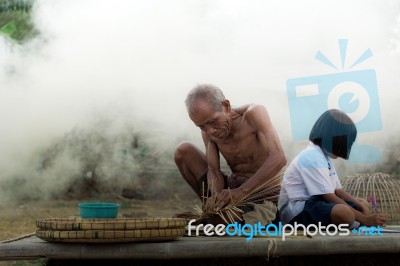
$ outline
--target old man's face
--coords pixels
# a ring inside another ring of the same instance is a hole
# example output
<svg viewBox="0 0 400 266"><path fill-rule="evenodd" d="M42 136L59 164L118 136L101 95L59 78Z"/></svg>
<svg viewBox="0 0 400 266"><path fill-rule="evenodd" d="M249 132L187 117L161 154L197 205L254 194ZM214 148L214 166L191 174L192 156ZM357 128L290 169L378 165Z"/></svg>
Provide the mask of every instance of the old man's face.
<svg viewBox="0 0 400 266"><path fill-rule="evenodd" d="M196 110L189 114L190 118L195 124L197 126L208 135L210 139L217 139L222 140L228 137L231 127L231 122L228 114L226 110L225 106L223 106L223 111L215 111L211 105L205 101L201 99L197 101L195 109Z"/></svg>

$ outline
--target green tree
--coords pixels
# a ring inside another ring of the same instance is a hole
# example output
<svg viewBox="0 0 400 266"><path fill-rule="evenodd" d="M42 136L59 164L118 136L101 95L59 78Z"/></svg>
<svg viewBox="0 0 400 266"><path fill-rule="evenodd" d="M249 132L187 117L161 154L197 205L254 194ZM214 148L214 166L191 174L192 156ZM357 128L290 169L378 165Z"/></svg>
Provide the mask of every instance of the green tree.
<svg viewBox="0 0 400 266"><path fill-rule="evenodd" d="M0 0L0 36L16 41L18 43L22 43L34 37L39 34L32 20L32 9L34 5L34 0Z"/></svg>

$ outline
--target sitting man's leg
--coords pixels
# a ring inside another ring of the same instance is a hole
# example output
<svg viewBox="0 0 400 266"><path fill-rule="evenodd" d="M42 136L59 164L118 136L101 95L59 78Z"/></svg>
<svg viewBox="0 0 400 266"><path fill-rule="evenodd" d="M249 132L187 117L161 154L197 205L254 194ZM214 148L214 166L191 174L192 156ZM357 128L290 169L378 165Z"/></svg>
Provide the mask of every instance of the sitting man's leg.
<svg viewBox="0 0 400 266"><path fill-rule="evenodd" d="M196 193L201 200L202 198L202 190L199 183L199 179L205 174L206 174L208 169L207 164L205 153L201 151L198 147L189 142L183 142L176 148L174 156L175 162L180 172L185 180L191 187Z"/></svg>
<svg viewBox="0 0 400 266"><path fill-rule="evenodd" d="M174 156L175 162L180 172L185 180L197 194L201 201L204 201L203 196L205 196L205 192L201 191L204 189L201 187L202 180L206 187L204 188L208 192L207 181L207 168L208 170L205 154L196 146L189 142L183 142L176 148ZM228 214L224 211L221 211L219 215L215 213L210 213L210 216L206 215L202 218L205 218L200 223L210 223L216 225L225 223L224 220L229 220ZM189 213L177 214L176 217L186 217ZM234 211L235 213L234 217L239 216L241 220L241 213ZM224 216L224 219L221 217L220 215Z"/></svg>

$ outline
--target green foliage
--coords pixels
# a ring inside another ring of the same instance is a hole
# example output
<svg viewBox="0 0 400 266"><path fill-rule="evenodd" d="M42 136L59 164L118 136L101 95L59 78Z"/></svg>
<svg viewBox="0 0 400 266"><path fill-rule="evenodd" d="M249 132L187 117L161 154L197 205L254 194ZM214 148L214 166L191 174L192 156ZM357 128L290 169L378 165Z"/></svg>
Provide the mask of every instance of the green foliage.
<svg viewBox="0 0 400 266"><path fill-rule="evenodd" d="M39 32L35 27L32 20L32 9L34 1L32 0L0 0L0 34L11 40L13 40L18 43L22 43L36 36Z"/></svg>
<svg viewBox="0 0 400 266"><path fill-rule="evenodd" d="M11 23L8 23L2 27L0 28L0 32L9 37L11 37L11 36L17 29L16 24L13 22L9 22Z"/></svg>

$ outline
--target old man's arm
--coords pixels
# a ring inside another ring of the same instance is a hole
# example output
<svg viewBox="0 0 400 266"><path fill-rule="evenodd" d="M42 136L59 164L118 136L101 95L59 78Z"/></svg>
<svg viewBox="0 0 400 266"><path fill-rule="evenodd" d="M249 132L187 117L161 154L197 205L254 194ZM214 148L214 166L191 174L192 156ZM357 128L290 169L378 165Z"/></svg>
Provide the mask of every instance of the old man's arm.
<svg viewBox="0 0 400 266"><path fill-rule="evenodd" d="M208 167L207 174L207 182L212 194L221 192L224 187L224 179L222 174L220 170L220 157L218 148L216 144L209 139L206 133L202 132L202 137L205 145L206 151L206 158Z"/></svg>

